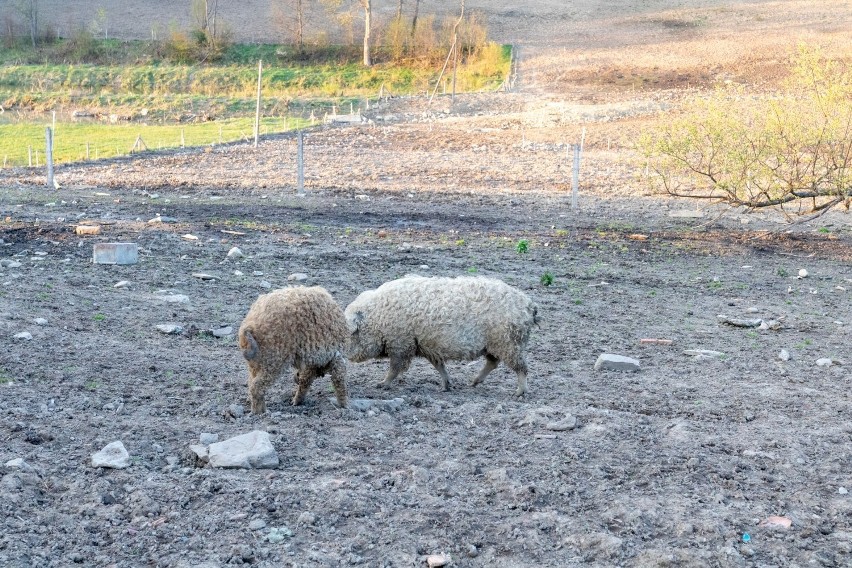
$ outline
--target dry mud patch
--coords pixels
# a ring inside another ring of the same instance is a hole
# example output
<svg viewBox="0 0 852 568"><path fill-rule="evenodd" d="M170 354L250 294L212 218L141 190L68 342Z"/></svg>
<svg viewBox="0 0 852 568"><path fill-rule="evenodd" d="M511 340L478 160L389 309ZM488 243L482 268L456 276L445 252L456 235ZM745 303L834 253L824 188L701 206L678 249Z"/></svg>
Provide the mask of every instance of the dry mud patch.
<svg viewBox="0 0 852 568"><path fill-rule="evenodd" d="M410 193L372 188L366 175L360 189L314 189L303 199L279 188L161 188L156 200L91 168L99 189L62 189L55 193L13 184L3 190L2 256L21 265L0 269L0 323L6 347L0 356L0 460L23 458L35 471L2 469L0 563L11 566L117 565L206 566L243 562L263 566L423 566L426 554L444 552L460 566L681 565L703 566L817 564L841 567L850 551L850 451L848 347L852 250L848 225L840 218L830 234L755 230L733 219L673 219L657 200L615 203L588 195L583 215L572 213L565 194L525 192ZM405 398L400 411L364 413L333 408L329 382L318 379L304 407L289 407L290 379L284 376L270 391L268 415L232 417L229 406L244 403L246 371L233 339L215 339L192 331L237 325L266 281L278 288L292 272L305 272L344 305L362 290L407 273L494 275L526 291L538 302L543 320L530 345L530 394L515 400L513 374L501 367L479 388L466 386L479 364L452 364L453 390L439 393L434 369L418 361L391 392L374 388L386 368L384 362L350 365L348 382L353 398ZM186 448L204 431L225 438L255 429L269 431L282 463L274 470L232 471L194 467ZM134 266L92 265L91 246L98 240L137 242L143 251ZM133 464L126 470L101 470L90 467L90 455L117 438L129 449ZM634 356L643 363L639 373L598 372L591 367L602 351ZM719 325L717 314L781 320L781 330L755 330ZM105 223L102 237L78 237L71 226L78 217ZM168 288L190 296L188 305L163 304L153 292ZM722 359L695 360L682 352L693 347L724 352ZM785 515L794 522L788 530L758 526L769 515ZM191 332L169 337L155 330L159 323L178 323ZM550 431L546 425L570 415L578 420L574 430ZM645 337L673 339L673 346L641 346ZM247 258L226 260L231 246L240 246ZM165 225L145 222L158 213L174 219ZM820 356L846 363L819 368ZM545 271L555 276L548 288L538 281ZM143 159L130 163L157 178ZM530 243L526 255L515 250L520 238ZM273 527L289 536L269 542ZM211 273L215 280L193 278L195 272ZM777 357L783 348L793 356L786 363ZM27 330L32 341L12 339Z"/></svg>
<svg viewBox="0 0 852 568"><path fill-rule="evenodd" d="M830 41L849 19L849 2L812 2L684 3L676 13L659 2L480 4L501 41L520 41L519 93L461 96L453 109L444 98L428 109L421 100L397 101L375 110L375 123L359 129L315 129L306 137L307 197L293 196L295 143L291 136L265 140L258 150L236 145L58 167L59 191L45 192L42 172L3 169L0 183L0 295L0 465L21 457L33 469L0 466L0 564L11 566L216 566L241 563L262 566L423 566L426 554L448 553L456 566L844 566L852 549L849 339L852 236L848 214L827 215L817 224L787 227L771 216L646 196L629 142L688 89L753 68L755 77L776 82L777 36L813 33ZM303 407L289 407L290 379L281 378L268 395L269 414L233 416L232 404L244 404L246 371L233 339L215 339L198 331L238 324L264 285L285 286L292 272L305 272L345 306L362 290L411 272L440 275L479 274L502 278L533 296L544 318L530 345L530 394L515 400L513 375L501 366L478 388L466 386L479 364L451 364L454 390L439 393L434 369L418 361L391 392L376 389L386 363L350 365L348 383L353 398L405 398L402 410L365 413L333 408L329 382L318 380ZM198 468L186 450L205 431L225 438L255 429L268 431L282 463L273 470L235 471ZM132 266L92 265L92 244L101 241L133 241L141 247L140 263ZM583 124L587 127L579 214L570 208L566 143L577 140ZM131 453L131 466L123 470L93 469L90 455L117 438ZM597 372L591 367L602 351L634 356L643 364L639 373ZM129 35L148 37L151 2L121 21ZM780 321L780 329L746 329L719 324L718 315ZM72 227L85 219L102 224L103 236L77 237ZM185 293L189 304L164 304L155 291ZM712 349L724 357L699 360L682 353L688 349ZM761 526L773 514L791 519L788 530ZM166 337L155 325L179 323L188 333ZM568 415L578 422L572 431L546 428ZM648 337L674 340L672 346L639 344ZM240 246L247 258L227 260L230 247ZM539 283L545 271L553 275L551 287ZM515 249L521 239L529 241L526 255ZM251 9L260 26L266 11ZM770 45L766 58L749 55ZM686 210L704 217L671 217ZM159 213L171 222L148 224ZM641 90L635 77L652 79Z"/></svg>

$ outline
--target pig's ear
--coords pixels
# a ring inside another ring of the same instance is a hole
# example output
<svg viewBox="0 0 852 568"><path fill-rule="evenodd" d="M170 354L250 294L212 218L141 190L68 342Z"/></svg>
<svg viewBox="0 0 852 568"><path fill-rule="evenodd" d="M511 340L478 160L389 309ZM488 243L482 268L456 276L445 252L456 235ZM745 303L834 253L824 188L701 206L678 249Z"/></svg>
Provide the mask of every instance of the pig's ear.
<svg viewBox="0 0 852 568"><path fill-rule="evenodd" d="M363 312L357 311L347 319L347 322L350 333L356 333L360 328L365 318Z"/></svg>

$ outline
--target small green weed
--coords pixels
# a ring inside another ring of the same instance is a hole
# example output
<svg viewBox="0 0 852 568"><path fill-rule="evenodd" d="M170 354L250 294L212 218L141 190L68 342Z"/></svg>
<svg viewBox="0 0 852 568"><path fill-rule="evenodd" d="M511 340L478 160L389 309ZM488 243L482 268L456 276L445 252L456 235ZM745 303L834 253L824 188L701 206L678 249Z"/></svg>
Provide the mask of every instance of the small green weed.
<svg viewBox="0 0 852 568"><path fill-rule="evenodd" d="M516 249L519 254L524 254L528 252L529 248L529 244L527 240L525 239L520 239L516 245Z"/></svg>
<svg viewBox="0 0 852 568"><path fill-rule="evenodd" d="M100 385L100 383L93 379L89 379L91 380L86 381L85 385L84 385L87 390L93 391L97 389Z"/></svg>
<svg viewBox="0 0 852 568"><path fill-rule="evenodd" d="M554 281L554 277L552 273L550 272L545 272L541 277L540 279L540 283L544 286L548 286L552 285Z"/></svg>
<svg viewBox="0 0 852 568"><path fill-rule="evenodd" d="M722 282L718 280L714 280L710 282L709 282L707 286L709 289L713 290L717 290L722 288L723 286Z"/></svg>
<svg viewBox="0 0 852 568"><path fill-rule="evenodd" d="M457 239L455 243L456 245L460 247L465 245L465 240L463 239Z"/></svg>
<svg viewBox="0 0 852 568"><path fill-rule="evenodd" d="M477 273L478 271L477 267L469 267L467 270L468 273L473 274Z"/></svg>
<svg viewBox="0 0 852 568"><path fill-rule="evenodd" d="M829 228L823 226L818 229L818 232L823 234L827 234L831 232Z"/></svg>
<svg viewBox="0 0 852 568"><path fill-rule="evenodd" d="M782 277L786 277L789 275L788 271L784 268L783 267L779 267L776 272L778 276Z"/></svg>
<svg viewBox="0 0 852 568"><path fill-rule="evenodd" d="M102 313L98 313L94 315L93 318L95 321L100 322L104 321L106 318L106 316Z"/></svg>

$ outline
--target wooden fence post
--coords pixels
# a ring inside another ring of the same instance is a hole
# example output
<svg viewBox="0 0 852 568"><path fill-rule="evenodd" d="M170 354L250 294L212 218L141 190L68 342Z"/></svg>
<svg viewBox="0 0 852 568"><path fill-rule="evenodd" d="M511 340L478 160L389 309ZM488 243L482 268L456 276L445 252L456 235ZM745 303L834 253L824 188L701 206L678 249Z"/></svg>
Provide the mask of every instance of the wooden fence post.
<svg viewBox="0 0 852 568"><path fill-rule="evenodd" d="M580 161L580 144L572 145L573 151L573 161L572 192L572 196L571 207L572 211L576 211L578 208L578 193Z"/></svg>
<svg viewBox="0 0 852 568"><path fill-rule="evenodd" d="M261 103L261 91L262 69L262 58L258 63L257 95L255 125L254 140L254 147L258 147Z"/></svg>
<svg viewBox="0 0 852 568"><path fill-rule="evenodd" d="M297 157L297 193L300 195L304 195L304 152L303 133L301 129L298 132Z"/></svg>
<svg viewBox="0 0 852 568"><path fill-rule="evenodd" d="M54 176L53 153L53 131L51 127L46 127L46 154L47 176L47 184L48 188L55 188L56 186Z"/></svg>

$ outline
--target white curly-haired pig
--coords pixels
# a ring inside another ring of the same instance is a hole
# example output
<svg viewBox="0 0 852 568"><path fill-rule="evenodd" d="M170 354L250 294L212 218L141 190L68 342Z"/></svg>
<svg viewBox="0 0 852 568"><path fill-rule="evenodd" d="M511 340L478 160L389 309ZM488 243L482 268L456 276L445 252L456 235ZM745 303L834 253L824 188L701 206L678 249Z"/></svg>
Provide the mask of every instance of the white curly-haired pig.
<svg viewBox="0 0 852 568"><path fill-rule="evenodd" d="M425 357L440 373L442 390L449 390L449 378L444 364L449 360L473 360L485 355L486 362L471 384L478 385L502 361L517 374L517 396L523 395L527 390L527 365L524 355L533 325L537 323L537 306L526 294L497 279L481 277L424 277L413 275L385 283L376 289L363 292L344 310L350 334L348 358L354 362L387 357L390 363L387 375L379 386L386 386L407 369L415 356Z"/></svg>

